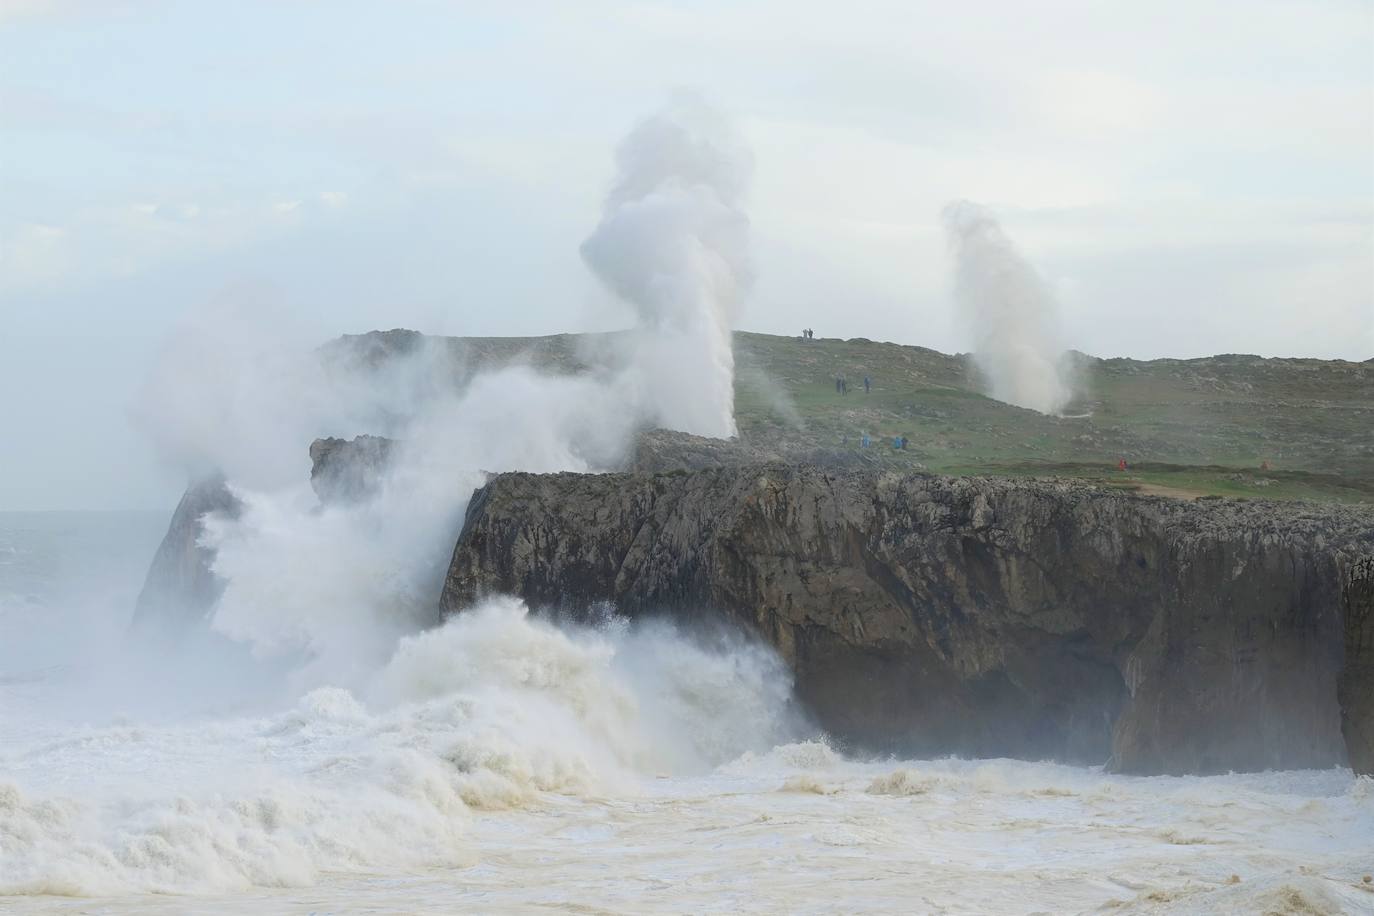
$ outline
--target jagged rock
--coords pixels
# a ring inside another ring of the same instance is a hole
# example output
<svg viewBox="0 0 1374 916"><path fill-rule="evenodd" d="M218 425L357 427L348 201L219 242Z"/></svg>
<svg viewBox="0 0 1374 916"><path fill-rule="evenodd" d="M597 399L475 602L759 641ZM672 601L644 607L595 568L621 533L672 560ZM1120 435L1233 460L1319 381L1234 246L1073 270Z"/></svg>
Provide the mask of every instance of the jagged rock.
<svg viewBox="0 0 1374 916"><path fill-rule="evenodd" d="M312 461L311 486L322 502L356 502L370 497L377 492L395 445L394 440L372 435L361 435L349 440L334 438L315 439L308 452Z"/></svg>
<svg viewBox="0 0 1374 916"><path fill-rule="evenodd" d="M1102 762L1129 773L1196 772L1335 765L1347 757L1366 772L1372 731L1370 658L1374 658L1368 571L1374 552L1374 508L1220 500L1190 502L1125 494L1081 483L989 478L955 478L785 467L734 467L659 474L499 474L474 496L445 584L441 605L454 614L489 593L516 593L536 607L577 615L610 601L626 615L723 613L771 642L793 668L799 697L831 733L870 750L1040 757Z"/></svg>
<svg viewBox="0 0 1374 916"><path fill-rule="evenodd" d="M1358 773L1374 775L1374 558L1364 556L1354 559L1343 571L1342 610L1343 614L1345 659L1338 689L1342 718L1342 728L1345 738L1351 767Z"/></svg>
<svg viewBox="0 0 1374 916"><path fill-rule="evenodd" d="M175 510L168 529L155 555L138 598L132 625L135 632L174 634L183 632L210 612L223 590L223 583L211 570L215 552L200 543L205 515L216 512L236 518L241 509L240 501L227 489L223 476L214 476L190 485Z"/></svg>
<svg viewBox="0 0 1374 916"><path fill-rule="evenodd" d="M654 472L777 463L801 463L831 467L865 467L872 459L858 451L818 448L800 448L793 445L771 448L738 439L716 439L663 429L652 429L639 433L621 469L639 472ZM317 439L310 446L312 488L324 503L359 501L375 494L397 443L381 436L361 435L349 440L334 438Z"/></svg>

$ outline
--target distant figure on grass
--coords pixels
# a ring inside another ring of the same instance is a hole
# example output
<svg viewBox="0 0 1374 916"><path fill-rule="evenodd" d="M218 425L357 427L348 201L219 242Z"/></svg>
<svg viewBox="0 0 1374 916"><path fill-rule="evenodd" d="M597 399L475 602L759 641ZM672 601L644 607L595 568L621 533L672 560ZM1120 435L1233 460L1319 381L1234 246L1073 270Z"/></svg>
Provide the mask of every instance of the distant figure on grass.
<svg viewBox="0 0 1374 916"><path fill-rule="evenodd" d="M843 374L836 375L836 391L842 395L847 394L847 380Z"/></svg>
<svg viewBox="0 0 1374 916"><path fill-rule="evenodd" d="M869 376L865 376L863 380L864 389L866 394L870 392L871 388L871 380Z"/></svg>
<svg viewBox="0 0 1374 916"><path fill-rule="evenodd" d="M1260 470L1267 471L1271 470L1271 466L1269 461L1266 459L1262 461L1260 466Z"/></svg>
<svg viewBox="0 0 1374 916"><path fill-rule="evenodd" d="M1130 469L1127 462L1124 457L1119 459L1118 466L1118 470L1124 472Z"/></svg>
<svg viewBox="0 0 1374 916"><path fill-rule="evenodd" d="M871 443L870 437L867 433L863 433L861 439L861 447L866 448L870 447Z"/></svg>
<svg viewBox="0 0 1374 916"><path fill-rule="evenodd" d="M901 450L904 446L904 438L901 436L894 436L892 442L893 450Z"/></svg>

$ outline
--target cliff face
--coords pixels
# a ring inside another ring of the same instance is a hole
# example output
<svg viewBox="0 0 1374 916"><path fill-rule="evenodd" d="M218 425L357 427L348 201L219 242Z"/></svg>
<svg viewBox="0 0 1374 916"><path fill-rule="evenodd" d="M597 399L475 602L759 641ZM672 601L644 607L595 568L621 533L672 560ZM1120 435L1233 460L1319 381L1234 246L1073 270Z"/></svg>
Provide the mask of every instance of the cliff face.
<svg viewBox="0 0 1374 916"><path fill-rule="evenodd" d="M240 510L240 503L227 488L223 477L212 477L190 485L175 510L167 532L154 557L137 602L133 622L135 632L159 631L172 634L185 631L211 611L223 589L223 583L210 571L215 552L199 544L204 516L215 511L235 518Z"/></svg>
<svg viewBox="0 0 1374 916"><path fill-rule="evenodd" d="M1374 558L1366 555L1351 561L1343 571L1342 607L1344 622L1345 664L1339 684L1339 696L1344 734L1351 766L1358 773L1374 775Z"/></svg>
<svg viewBox="0 0 1374 916"><path fill-rule="evenodd" d="M360 435L352 439L331 438L317 439L311 444L309 451L312 463L311 485L322 503L359 501L367 499L378 491L389 460L396 443L388 438L369 435Z"/></svg>
<svg viewBox="0 0 1374 916"><path fill-rule="evenodd" d="M1368 771L1374 739L1374 629L1369 570L1374 563L1374 511L1364 507L1227 501L1186 502L1121 494L1077 483L772 467L734 467L649 475L500 475L475 495L446 580L442 604L452 614L488 592L517 593L534 606L578 614L609 600L627 615L724 613L775 645L795 672L798 695L830 732L863 747L907 753L1039 756L1102 762L1131 773L1194 772L1333 765L1347 759Z"/></svg>

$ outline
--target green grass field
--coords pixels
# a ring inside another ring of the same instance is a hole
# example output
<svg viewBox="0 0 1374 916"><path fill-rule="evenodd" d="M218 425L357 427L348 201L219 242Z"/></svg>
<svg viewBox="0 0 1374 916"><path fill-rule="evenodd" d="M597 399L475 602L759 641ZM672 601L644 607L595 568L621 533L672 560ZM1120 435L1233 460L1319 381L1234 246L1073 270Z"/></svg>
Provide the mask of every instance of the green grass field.
<svg viewBox="0 0 1374 916"><path fill-rule="evenodd" d="M1062 417L1044 415L987 398L969 359L924 348L858 339L804 339L742 332L736 335L736 409L741 438L859 449L859 436L868 432L875 445L865 453L880 466L925 468L939 473L1056 476L1100 480L1114 485L1184 495L1374 501L1374 363L1225 355L1199 359L1142 361L1074 356L1080 394ZM349 338L352 357L374 363L421 346L446 346L459 376L517 358L554 372L578 372L614 357L613 335L559 335L537 338L424 338L414 332L394 331ZM849 394L837 395L833 379L842 372L849 382ZM892 436L909 439L906 451L891 449ZM874 382L869 395L861 387L865 374ZM1131 465L1126 473L1116 469L1122 457Z"/></svg>
<svg viewBox="0 0 1374 916"><path fill-rule="evenodd" d="M1190 494L1374 501L1374 363L1226 356L1192 360L1075 359L1081 393L1064 417L1047 416L985 398L970 360L926 349L860 340L802 339L743 333L737 335L737 415L742 436L807 436L818 442L853 446L864 431L876 440L874 459L895 466L918 464L940 473L1060 476L1095 479L1122 486ZM909 438L907 451L893 451L889 441L900 434ZM850 393L836 394L834 377L845 374ZM863 376L872 378L873 391L862 392ZM1124 474L1116 466L1123 457L1130 467Z"/></svg>

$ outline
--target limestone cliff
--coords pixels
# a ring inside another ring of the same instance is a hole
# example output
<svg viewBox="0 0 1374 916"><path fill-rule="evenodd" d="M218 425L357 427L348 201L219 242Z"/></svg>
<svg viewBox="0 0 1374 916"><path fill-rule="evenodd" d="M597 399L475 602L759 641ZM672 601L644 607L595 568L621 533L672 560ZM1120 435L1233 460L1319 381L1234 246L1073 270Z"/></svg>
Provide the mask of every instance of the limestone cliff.
<svg viewBox="0 0 1374 916"><path fill-rule="evenodd" d="M239 500L228 490L222 477L214 476L192 484L186 491L174 512L167 532L154 557L138 599L132 625L136 633L157 631L174 634L185 630L204 618L212 609L224 587L211 570L214 551L200 544L203 520L208 513L219 512L235 518L240 510Z"/></svg>
<svg viewBox="0 0 1374 916"><path fill-rule="evenodd" d="M788 439L769 444L747 443L737 438L719 439L662 429L648 429L638 433L620 462L608 470L654 472L775 463L797 463L831 467L865 467L875 464L871 456L860 451L802 445ZM351 439L333 438L316 439L308 449L312 463L311 484L322 503L353 502L367 499L377 493L397 447L396 440L374 435L360 435Z"/></svg>
<svg viewBox="0 0 1374 916"><path fill-rule="evenodd" d="M442 605L451 614L490 592L518 593L535 606L577 614L608 601L630 616L665 612L683 618L721 612L771 641L794 669L799 697L830 732L860 747L906 753L1000 754L1102 762L1129 773L1196 772L1332 765L1349 758L1364 772L1371 767L1371 659L1374 655L1369 569L1374 562L1374 511L1368 507L1210 500L1188 502L1126 494L1079 483L782 467L728 467L658 474L499 475L475 495L445 583Z"/></svg>
<svg viewBox="0 0 1374 916"><path fill-rule="evenodd" d="M1343 572L1342 608L1344 623L1345 662L1339 685L1339 699L1350 764L1356 772L1374 775L1374 559L1367 555L1351 561Z"/></svg>
<svg viewBox="0 0 1374 916"><path fill-rule="evenodd" d="M311 444L309 452L312 463L311 486L323 503L360 501L368 498L377 492L396 443L392 439L369 435L360 435L351 439L331 438L317 439Z"/></svg>

